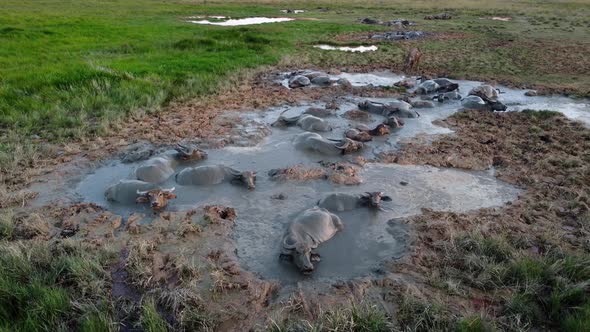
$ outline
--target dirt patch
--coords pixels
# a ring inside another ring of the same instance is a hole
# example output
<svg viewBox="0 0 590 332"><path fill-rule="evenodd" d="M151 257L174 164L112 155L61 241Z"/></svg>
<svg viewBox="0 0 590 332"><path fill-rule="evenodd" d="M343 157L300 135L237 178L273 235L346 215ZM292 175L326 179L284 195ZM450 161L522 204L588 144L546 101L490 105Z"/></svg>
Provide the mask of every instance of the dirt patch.
<svg viewBox="0 0 590 332"><path fill-rule="evenodd" d="M269 172L269 176L276 181L305 181L323 179L328 180L335 184L356 185L362 183L362 180L358 174L360 170L360 167L347 162L320 162L321 167L305 167L302 165L296 165L288 168L274 169Z"/></svg>

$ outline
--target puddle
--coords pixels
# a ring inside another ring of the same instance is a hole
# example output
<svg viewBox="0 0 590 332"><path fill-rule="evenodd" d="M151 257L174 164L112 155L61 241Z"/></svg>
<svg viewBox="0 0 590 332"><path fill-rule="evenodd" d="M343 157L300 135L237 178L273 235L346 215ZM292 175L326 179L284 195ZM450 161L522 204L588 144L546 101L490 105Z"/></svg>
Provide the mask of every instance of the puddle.
<svg viewBox="0 0 590 332"><path fill-rule="evenodd" d="M500 21L510 21L513 19L510 17L482 17L479 19L486 19Z"/></svg>
<svg viewBox="0 0 590 332"><path fill-rule="evenodd" d="M267 23L273 23L291 21L295 19L289 18L279 18L257 17L249 17L251 18L234 19L230 19L217 21L205 20L190 20L186 22L197 24L213 25L222 26L234 26L251 25Z"/></svg>
<svg viewBox="0 0 590 332"><path fill-rule="evenodd" d="M363 53L373 51L377 51L378 47L374 45L368 46L346 47L348 46L335 46L322 44L320 45L315 45L312 47L317 48L324 50L335 50L349 52L354 52Z"/></svg>

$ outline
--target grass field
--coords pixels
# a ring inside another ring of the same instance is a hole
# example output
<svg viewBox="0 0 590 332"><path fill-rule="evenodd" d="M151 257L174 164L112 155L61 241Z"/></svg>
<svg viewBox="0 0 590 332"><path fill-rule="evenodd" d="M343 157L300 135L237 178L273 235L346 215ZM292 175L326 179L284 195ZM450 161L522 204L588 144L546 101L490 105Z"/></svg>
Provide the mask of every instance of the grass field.
<svg viewBox="0 0 590 332"><path fill-rule="evenodd" d="M167 102L215 92L228 76L241 70L275 64L287 55L298 64L340 66L373 64L384 67L400 61L405 49L395 44L384 45L380 51L369 55L348 55L310 50L309 44L316 41L332 41L337 34L377 29L371 26L356 24L355 19L368 16L383 18L405 17L422 23L419 29L469 34L465 39L424 41L420 44L427 53L425 69L436 70L442 68L451 76L509 80L519 83L545 83L569 88L581 94L587 93L589 68L581 52L588 50L587 39L590 23L588 7L582 2L555 3L542 1L536 3L499 1L486 4L483 8L476 1L448 2L348 2L319 4L310 2L297 3L272 1L260 5L227 2L220 3L181 1L19 1L5 0L2 5L4 14L0 19L0 125L3 132L12 129L25 136L36 135L49 140L85 137L104 134L111 122L124 120L131 112L150 112L160 110ZM183 18L201 13L242 17L255 15L280 16L278 9L287 7L309 10L299 16L311 19L285 23L231 28L206 26L185 23ZM422 16L444 9L459 17L446 21L421 21ZM515 19L508 23L478 19L493 15L511 15ZM569 59L569 68L557 68L563 61L563 57ZM317 7L329 7L327 12L319 12ZM554 52L557 59L545 59ZM545 48L543 56L534 53Z"/></svg>

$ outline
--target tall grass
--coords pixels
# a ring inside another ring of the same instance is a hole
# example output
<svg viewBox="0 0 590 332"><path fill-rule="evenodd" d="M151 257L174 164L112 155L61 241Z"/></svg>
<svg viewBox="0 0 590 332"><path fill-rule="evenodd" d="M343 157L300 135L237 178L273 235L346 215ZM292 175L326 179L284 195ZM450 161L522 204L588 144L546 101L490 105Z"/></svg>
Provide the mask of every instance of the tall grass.
<svg viewBox="0 0 590 332"><path fill-rule="evenodd" d="M0 329L15 331L38 331L67 330L78 327L88 330L108 330L113 327L110 316L110 305L107 298L109 276L106 269L111 254L103 250L94 250L86 246L69 241L57 242L18 241L0 243Z"/></svg>

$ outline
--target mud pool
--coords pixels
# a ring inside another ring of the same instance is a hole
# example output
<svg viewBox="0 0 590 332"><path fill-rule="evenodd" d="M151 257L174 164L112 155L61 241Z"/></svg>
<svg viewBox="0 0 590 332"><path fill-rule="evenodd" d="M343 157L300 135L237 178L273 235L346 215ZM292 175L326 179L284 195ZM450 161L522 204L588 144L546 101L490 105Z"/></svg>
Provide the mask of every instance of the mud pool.
<svg viewBox="0 0 590 332"><path fill-rule="evenodd" d="M183 211L209 204L225 205L235 208L238 215L233 235L237 248L237 254L243 267L265 279L277 279L288 283L303 280L342 280L376 273L383 261L402 257L411 243L412 230L397 220L404 217L420 214L423 208L459 212L503 205L518 198L519 189L495 179L492 171L476 172L421 166L388 165L375 163L366 164L359 173L364 183L355 186L337 185L325 180L295 181L272 181L267 174L270 169L290 167L299 164L309 167L319 167L318 161L345 161L349 156L330 157L294 149L292 138L303 131L297 127L280 128L272 127L272 132L256 145L245 147L230 147L208 150L208 159L181 166L177 171L189 166L213 164L222 164L241 170L255 170L258 174L256 189L252 192L242 186L226 183L209 186L179 186L171 177L162 187L176 187L177 198L170 201L167 211ZM385 191L394 201L384 204L385 212L362 209L338 213L344 224L344 230L318 248L322 261L318 263L312 276L306 277L300 274L293 265L278 259L282 237L289 222L302 211L315 205L322 197L332 192L361 193L365 191ZM69 196L76 201L94 202L124 217L136 212L152 214L146 205L124 205L105 201L104 194L106 188L121 179L133 177L133 170L141 163L125 164L118 161L109 161L81 178L71 180ZM379 152L395 150L400 141L418 136L451 133L449 129L433 125L434 120L446 118L461 108L460 101L446 101L428 109L417 109L421 116L414 119L404 119L405 126L384 137L377 137L358 154L368 159L374 158ZM575 100L564 97L525 97L524 91L499 87L504 92L499 98L513 111L525 109L546 109L560 111L570 117L590 123L590 106L586 100ZM340 109L325 119L334 129L321 135L339 140L346 129L361 124L373 127L384 119L373 113L367 121L345 119L342 114L357 108L357 103L367 98L349 95L336 99ZM257 126L244 128L244 132L260 130L276 120L282 112L287 116L298 115L310 107L323 107L323 104L311 102L272 108L266 111L243 114L244 123L257 123ZM334 78L347 78L354 86L375 85L391 85L404 77L383 71L383 73L330 75ZM480 82L458 81L463 94ZM390 102L394 98L370 98L375 101ZM280 194L286 199L275 199Z"/></svg>
<svg viewBox="0 0 590 332"><path fill-rule="evenodd" d="M575 99L559 95L539 96L530 97L523 94L528 90L511 88L501 85L495 86L501 91L498 99L508 107L507 111L538 110L547 110L559 112L571 119L590 125L590 99ZM329 75L331 79L336 80L341 78L345 78L354 86L360 87L369 86L379 86L392 87L397 82L407 77L406 76L393 73L389 71L379 71L368 73L343 73L336 75ZM445 113L444 118L461 108L461 103L458 101L446 101L441 104L436 103L436 107L433 109L417 110L423 116L433 113ZM471 89L484 83L479 81L457 80L452 80L460 85L459 92L464 98ZM280 83L288 88L288 79L282 79ZM370 100L385 101L378 98L373 98Z"/></svg>

